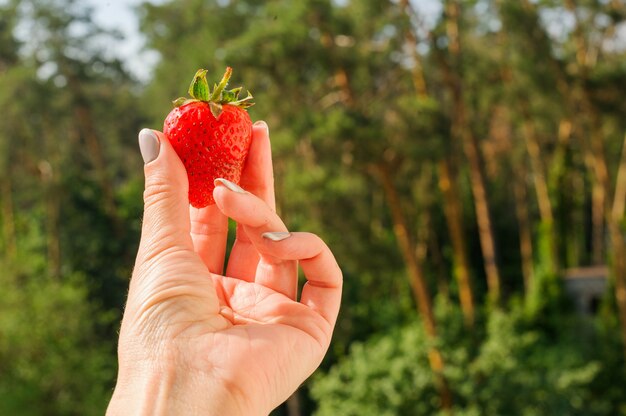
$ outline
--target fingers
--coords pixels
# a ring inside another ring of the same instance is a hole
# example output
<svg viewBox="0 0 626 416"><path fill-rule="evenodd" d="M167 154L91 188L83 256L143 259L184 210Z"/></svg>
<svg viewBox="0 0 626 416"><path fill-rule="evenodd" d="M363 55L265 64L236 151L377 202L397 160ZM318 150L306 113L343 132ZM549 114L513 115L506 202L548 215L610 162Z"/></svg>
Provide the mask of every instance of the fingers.
<svg viewBox="0 0 626 416"><path fill-rule="evenodd" d="M221 178L215 181L215 189L213 194L216 204L223 214L232 218L246 228L253 228L253 229L277 227L276 231L286 231L286 227L278 216L263 200L229 181ZM255 237L251 235L251 240Z"/></svg>
<svg viewBox="0 0 626 416"><path fill-rule="evenodd" d="M295 299L297 284L297 263L293 261L285 261L275 257L270 253L258 249L264 247L262 234L266 232L275 231L287 232L287 228L278 216L263 200L228 181L219 178L213 195L217 205L222 212L236 221L243 232L248 236L251 246L260 256L260 262L240 251L231 253L227 275L233 277L256 282ZM248 274L243 274L246 269Z"/></svg>
<svg viewBox="0 0 626 416"><path fill-rule="evenodd" d="M139 133L139 145L145 163L144 170L145 174L144 209L141 239L135 266L131 280L126 311L134 311L145 310L163 302L183 298L194 299L202 313L209 313L219 306L210 276L195 252L190 234L190 222L187 173L183 165L164 134L152 130L144 129Z"/></svg>
<svg viewBox="0 0 626 416"><path fill-rule="evenodd" d="M252 133L253 137L240 182L241 186L249 192L257 196L269 206L271 210L275 211L274 183L270 141L267 123L259 121L254 124ZM259 254L248 237L243 226L238 224L235 239L226 273L229 276L245 280L249 280L255 273L260 259Z"/></svg>
<svg viewBox="0 0 626 416"><path fill-rule="evenodd" d="M241 187L260 198L273 210L275 210L274 179L268 125L263 121L257 121L253 127L252 135L253 135L249 151L243 171L240 183Z"/></svg>
<svg viewBox="0 0 626 416"><path fill-rule="evenodd" d="M222 274L224 263L228 230L228 220L214 204L202 209L190 207L191 227L191 232L194 248L210 271L215 274ZM274 208L274 195L272 165L268 129L265 122L257 122L253 127L253 137L242 175L241 182L242 186L265 201ZM249 241L243 230L237 231L239 237L236 241L233 250L235 258L254 259L245 263L256 265L259 259L259 255ZM250 271L250 266L233 272L241 276L254 275L254 265Z"/></svg>
<svg viewBox="0 0 626 416"><path fill-rule="evenodd" d="M223 270L226 248L226 243L228 232L228 219L219 209L216 205L211 205L207 207L199 209L190 206L191 233L194 249L199 255L209 271L215 274L222 274Z"/></svg>
<svg viewBox="0 0 626 416"><path fill-rule="evenodd" d="M287 235L280 233L268 233L263 235L264 239L260 250L282 260L298 260L307 280L302 292L300 302L318 313L333 327L336 321L340 306L342 287L342 273L332 253L325 243L316 235L309 233L292 233Z"/></svg>
<svg viewBox="0 0 626 416"><path fill-rule="evenodd" d="M185 168L168 141L162 133L147 129L143 129L139 134L139 145L145 163L144 170L145 175L144 212L140 250L145 256L152 256L156 252L165 251L175 247L192 250L193 248L190 236L190 222L188 206L188 182Z"/></svg>
<svg viewBox="0 0 626 416"><path fill-rule="evenodd" d="M256 282L288 296L294 299L297 283L296 269L298 260L307 279L301 297L300 302L319 314L333 327L339 311L342 288L342 273L331 251L319 237L309 233L289 233L281 219L260 199L232 183L224 180L219 180L213 194L217 205L224 214L232 218L242 226L254 247L261 255Z"/></svg>
<svg viewBox="0 0 626 416"><path fill-rule="evenodd" d="M255 282L284 295L293 300L297 298L298 261L290 261L278 260L272 256L275 260L268 262L263 258L258 262L255 278Z"/></svg>

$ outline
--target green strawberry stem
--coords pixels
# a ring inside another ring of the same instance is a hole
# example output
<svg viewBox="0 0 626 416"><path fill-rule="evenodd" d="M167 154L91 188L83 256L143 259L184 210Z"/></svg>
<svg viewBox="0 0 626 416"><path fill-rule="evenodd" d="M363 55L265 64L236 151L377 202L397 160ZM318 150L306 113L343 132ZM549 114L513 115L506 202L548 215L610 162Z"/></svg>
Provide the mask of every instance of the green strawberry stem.
<svg viewBox="0 0 626 416"><path fill-rule="evenodd" d="M222 97L222 93L226 87L232 75L232 67L227 67L222 79L219 84L215 87L213 92L211 96L211 101L219 102Z"/></svg>
<svg viewBox="0 0 626 416"><path fill-rule="evenodd" d="M245 109L250 107L255 104L252 102L253 98L249 91L247 96L243 99L239 99L239 95L242 90L242 86L231 90L225 90L232 75L232 68L228 66L219 84L215 85L211 93L206 76L208 71L204 69L199 69L194 76L189 88L188 92L192 99L181 97L172 102L177 107L193 102L207 102L214 116L218 118L222 111L222 105L227 104Z"/></svg>

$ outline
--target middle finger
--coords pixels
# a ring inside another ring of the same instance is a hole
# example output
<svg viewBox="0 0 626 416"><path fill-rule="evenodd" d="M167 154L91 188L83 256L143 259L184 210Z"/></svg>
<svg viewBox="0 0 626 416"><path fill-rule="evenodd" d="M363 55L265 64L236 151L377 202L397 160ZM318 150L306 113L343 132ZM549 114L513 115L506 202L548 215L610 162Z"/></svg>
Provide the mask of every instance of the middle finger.
<svg viewBox="0 0 626 416"><path fill-rule="evenodd" d="M215 203L225 215L234 219L244 230L251 244L260 255L260 260L256 268L256 276L244 276L245 280L256 282L295 299L297 284L297 262L292 260L285 260L277 258L269 253L263 239L262 234L269 232L287 232L287 228L275 212L261 199L230 182L223 180L217 180L214 195ZM245 264L246 258L230 258L229 263L229 271L233 267L247 268L251 265ZM227 272L229 276L242 278L239 276L234 276Z"/></svg>

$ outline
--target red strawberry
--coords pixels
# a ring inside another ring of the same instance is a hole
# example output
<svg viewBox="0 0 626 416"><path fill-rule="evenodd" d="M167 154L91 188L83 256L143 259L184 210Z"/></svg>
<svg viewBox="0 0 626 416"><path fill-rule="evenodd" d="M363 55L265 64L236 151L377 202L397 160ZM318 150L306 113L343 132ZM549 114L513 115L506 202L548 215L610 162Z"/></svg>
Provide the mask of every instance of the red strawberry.
<svg viewBox="0 0 626 416"><path fill-rule="evenodd" d="M206 77L207 70L201 69L197 71L189 88L190 99L180 98L174 101L175 107L167 116L164 123L164 131L187 170L189 182L189 201L193 207L202 208L214 203L212 194L215 178L224 178L239 185L242 170L247 156L252 134L252 122L245 109L253 105L251 93L244 99L238 99L241 87L230 90L225 90L233 70L228 66L221 82L210 91Z"/></svg>

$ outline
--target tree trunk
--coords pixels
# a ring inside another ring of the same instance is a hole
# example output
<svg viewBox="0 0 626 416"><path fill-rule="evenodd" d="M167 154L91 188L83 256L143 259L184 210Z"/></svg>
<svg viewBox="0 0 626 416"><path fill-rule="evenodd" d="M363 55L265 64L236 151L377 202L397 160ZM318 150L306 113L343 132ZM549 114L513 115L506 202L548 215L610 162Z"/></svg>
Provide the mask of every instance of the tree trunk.
<svg viewBox="0 0 626 416"><path fill-rule="evenodd" d="M395 235L406 265L409 280L419 313L422 318L427 336L431 340L435 340L437 335L436 330L436 324L432 304L421 266L416 256L416 251L410 237L408 225L402 208L399 195L387 166L379 164L376 169L384 190L388 205L391 211ZM447 382L443 374L444 364L442 355L432 342L428 352L429 364L435 376L437 386L444 409L452 409L452 396Z"/></svg>
<svg viewBox="0 0 626 416"><path fill-rule="evenodd" d="M501 280L496 257L496 247L490 211L487 199L484 178L482 171L481 164L479 160L478 147L475 137L463 137L465 151L470 167L470 180L473 194L479 232L479 236L482 252L490 300L496 304L500 303ZM467 133L461 133L462 136L467 136Z"/></svg>
<svg viewBox="0 0 626 416"><path fill-rule="evenodd" d="M72 93L73 103L73 110L77 124L78 130L85 141L95 170L97 180L102 191L104 212L111 218L114 234L120 237L124 232L117 209L114 188L108 172L106 160L100 138L98 136L96 127L91 109L80 82L73 73L71 69L64 68L68 82L68 87Z"/></svg>
<svg viewBox="0 0 626 416"><path fill-rule="evenodd" d="M415 191L417 195L424 196L427 200L417 207L418 212L422 212L419 223L417 232L416 255L418 263L423 265L428 255L431 264L433 264L437 283L437 294L445 298L449 298L449 294L448 275L445 270L443 259L440 251L436 233L432 224L432 213L433 201L431 189L433 176L431 166L425 168L426 173L421 176L418 182L418 189Z"/></svg>
<svg viewBox="0 0 626 416"><path fill-rule="evenodd" d="M609 231L613 255L613 264L615 284L615 293L622 333L622 339L624 350L624 355L626 358L626 244L621 224L624 218L626 202L626 134L623 143L622 152L617 177L613 203L608 214L609 221Z"/></svg>
<svg viewBox="0 0 626 416"><path fill-rule="evenodd" d="M618 310L619 320L621 328L624 357L626 358L626 244L620 225L612 219L609 223L609 230L613 254L613 270L615 282L615 293Z"/></svg>
<svg viewBox="0 0 626 416"><path fill-rule="evenodd" d="M46 133L52 130L51 126L52 122L49 117L45 117L42 121L43 131L41 138L41 143L44 150L44 158L38 162L37 166L41 182L45 219L48 275L54 279L61 279L61 233L60 226L61 204L60 197L59 180L58 176L59 172L58 167L61 165L58 144Z"/></svg>
<svg viewBox="0 0 626 416"><path fill-rule="evenodd" d="M549 195L548 187L541 157L541 149L536 134L534 123L530 115L527 102L523 102L521 105L524 118L523 125L524 138L532 172L532 176L537 198L540 215L542 222L553 224L554 222L552 204Z"/></svg>
<svg viewBox="0 0 626 416"><path fill-rule="evenodd" d="M418 43L417 37L410 26L405 32L405 37L408 49L411 51L411 55L413 59L413 67L411 72L413 84L416 92L419 97L427 97L428 95L427 85L424 76L422 63L417 51ZM416 14L408 0L400 0L400 7L407 16L409 20L409 24L411 24L411 20Z"/></svg>
<svg viewBox="0 0 626 416"><path fill-rule="evenodd" d="M592 186L592 262L597 265L602 264L605 257L604 257L605 221L606 194L603 186L596 182Z"/></svg>
<svg viewBox="0 0 626 416"><path fill-rule="evenodd" d="M589 67L594 61L587 60L587 48L581 24L576 11L577 5L575 0L565 0L565 7L574 13L575 21L575 26L573 34L576 52L577 77L572 87L567 81L564 72L556 60L552 57L547 57L557 79L557 86L567 105L568 111L571 115L578 115L571 118L579 131L587 154L585 158L588 166L594 177L595 183L602 188L603 198L596 196L596 201L604 199L604 211L609 233L613 263L613 270L615 278L615 292L624 343L624 353L626 358L626 246L620 224L624 216L615 216L623 209L619 206L624 202L618 200L618 192L626 192L620 189L626 185L619 185L620 175L625 177L621 163L612 208L610 203L613 194L605 154L601 122L590 97L590 92L586 86ZM525 10L539 20L539 14L535 5L529 0L520 0ZM548 36L538 23L535 28L527 33L532 33L531 38L547 39ZM599 230L597 215L598 208L595 208L596 226ZM615 7L616 2L610 3ZM622 164L625 157L623 153ZM594 232L599 235L599 231Z"/></svg>
<svg viewBox="0 0 626 416"><path fill-rule="evenodd" d="M94 121L90 109L83 105L77 104L74 110L75 116L79 126L81 133L87 144L96 172L97 178L103 193L103 199L105 211L111 218L117 219L117 209L115 201L113 185L109 179L109 177L103 150L99 139L96 133Z"/></svg>
<svg viewBox="0 0 626 416"><path fill-rule="evenodd" d="M626 137L624 142L614 193L612 186L605 154L604 139L600 117L591 99L591 93L587 86L587 80L589 65L586 59L586 52L587 48L579 18L576 12L577 3L573 0L566 0L566 7L574 13L575 19L574 37L576 42L578 71L576 87L578 101L583 111L582 123L589 130L589 139L586 144L592 156L593 171L596 182L603 190L605 205L605 217L608 224L612 252L613 270L615 281L615 293L622 335L624 355L626 359L626 244L620 223L623 219L623 201L617 201L624 196L623 184L619 184L620 180L624 181L626 165Z"/></svg>
<svg viewBox="0 0 626 416"><path fill-rule="evenodd" d="M518 224L522 270L524 281L525 294L529 294L533 283L533 256L532 237L530 221L528 210L528 205L525 178L526 176L525 168L519 174L518 179L513 182L515 198L516 214Z"/></svg>
<svg viewBox="0 0 626 416"><path fill-rule="evenodd" d="M7 260L14 259L17 251L17 246L15 229L15 225L11 181L10 176L5 175L0 182L0 188L2 204L2 217L3 235L5 251L5 256Z"/></svg>
<svg viewBox="0 0 626 416"><path fill-rule="evenodd" d="M454 254L454 276L456 277L459 288L459 296L466 326L473 327L475 319L474 304L471 286L470 267L463 228L463 222L462 205L459 199L459 191L456 184L455 175L452 174L452 168L449 158L445 157L439 162L439 187L442 193L444 201L444 211Z"/></svg>
<svg viewBox="0 0 626 416"><path fill-rule="evenodd" d="M541 148L537 136L534 123L530 113L529 105L525 96L521 101L520 105L523 116L523 125L522 125L524 140L529 158L532 176L542 224L543 224L546 230L549 248L550 263L549 268L551 274L555 276L559 273L560 264L556 239L552 204L550 198L548 184L541 156Z"/></svg>
<svg viewBox="0 0 626 416"><path fill-rule="evenodd" d="M382 183L386 199L391 211L394 224L394 231L404 259L408 274L410 284L418 308L418 312L422 318L427 336L432 339L436 339L436 328L433 310L427 287L420 264L417 259L415 246L411 241L407 222L401 207L400 196L399 196L387 167L382 162L375 167L378 175ZM437 347L431 346L428 353L430 365L433 370L444 409L450 409L452 405L452 397L447 382L443 376L444 361ZM353 107L355 103L349 76L346 70L339 65L335 65L337 68L334 75L334 83L341 90L343 101L347 107ZM329 51L334 62L333 48L334 44L331 34L322 32L321 43Z"/></svg>
<svg viewBox="0 0 626 416"><path fill-rule="evenodd" d="M39 168L44 194L44 201L46 217L47 261L48 271L50 277L54 279L59 279L61 274L61 261L60 238L59 223L60 211L59 192L56 186L55 173L51 164L44 160L39 163Z"/></svg>
<svg viewBox="0 0 626 416"><path fill-rule="evenodd" d="M432 226L429 230L429 247L430 259L434 266L437 277L437 286L439 295L445 298L450 298L449 282L448 284L449 275L446 269L442 253L440 247L439 238L435 229Z"/></svg>
<svg viewBox="0 0 626 416"><path fill-rule="evenodd" d="M461 143L469 165L470 179L479 231L479 236L482 252L490 300L496 305L500 303L501 279L496 257L496 247L490 210L487 195L481 157L477 138L473 133L469 122L463 96L463 85L460 61L461 50L459 26L460 6L457 0L450 0L445 4L446 23L449 57L451 64L443 63L444 80L453 100L452 104L454 117L452 123L452 136Z"/></svg>
<svg viewBox="0 0 626 416"><path fill-rule="evenodd" d="M619 223L623 220L626 208L626 134L625 134L620 162L617 175L614 198L612 208L612 214L613 220Z"/></svg>
<svg viewBox="0 0 626 416"><path fill-rule="evenodd" d="M462 205L460 198L460 194L456 185L456 175L452 175L452 168L449 158L444 156L438 164L439 176L439 187L444 197L444 210L452 243L454 256L454 275L457 281L461 306L463 312L465 325L470 328L474 326L475 316L473 294L471 287L470 266L467 254L467 247L463 230ZM417 51L417 38L412 30L407 30L405 36L407 40L408 47L411 52L413 60L412 78L416 92L419 97L425 98L429 96L422 68L421 60ZM400 5L410 20L415 16L415 12L408 0L402 0Z"/></svg>

